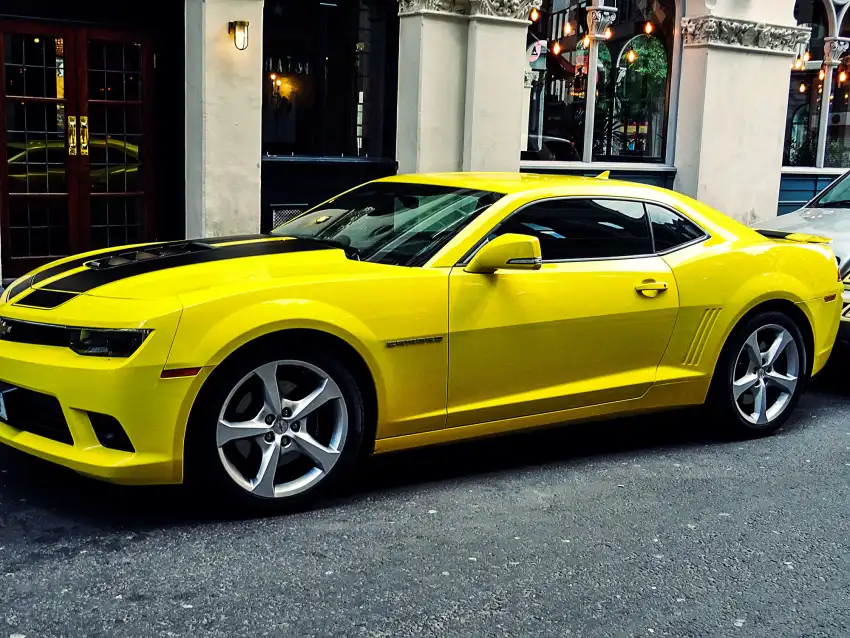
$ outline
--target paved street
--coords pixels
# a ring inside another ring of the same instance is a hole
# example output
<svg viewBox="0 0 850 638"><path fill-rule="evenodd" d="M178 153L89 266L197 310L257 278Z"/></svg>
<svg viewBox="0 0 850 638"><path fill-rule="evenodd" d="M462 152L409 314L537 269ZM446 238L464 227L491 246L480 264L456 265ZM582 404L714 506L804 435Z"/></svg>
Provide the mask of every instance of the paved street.
<svg viewBox="0 0 850 638"><path fill-rule="evenodd" d="M741 443L717 443L686 414L607 422L450 448L400 455L375 461L348 491L318 510L296 516L248 520L219 520L189 507L179 489L127 489L96 483L3 449L0 456L0 638L8 636L550 636L850 636L850 385L833 368L804 399L796 418L775 438Z"/></svg>

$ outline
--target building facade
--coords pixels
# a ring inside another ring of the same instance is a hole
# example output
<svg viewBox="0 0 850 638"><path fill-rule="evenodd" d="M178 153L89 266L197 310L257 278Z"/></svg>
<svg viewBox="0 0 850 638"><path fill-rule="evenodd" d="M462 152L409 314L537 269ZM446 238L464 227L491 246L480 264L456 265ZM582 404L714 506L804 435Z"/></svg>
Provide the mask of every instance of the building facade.
<svg viewBox="0 0 850 638"><path fill-rule="evenodd" d="M400 171L498 170L591 175L610 170L612 176L676 188L748 223L794 209L850 166L849 0L316 0L149 0L145 5L86 0L63 4L28 0L4 0L0 8L0 140L7 161L0 163L0 256L4 280L61 255L129 242L262 232L309 206L358 183Z"/></svg>

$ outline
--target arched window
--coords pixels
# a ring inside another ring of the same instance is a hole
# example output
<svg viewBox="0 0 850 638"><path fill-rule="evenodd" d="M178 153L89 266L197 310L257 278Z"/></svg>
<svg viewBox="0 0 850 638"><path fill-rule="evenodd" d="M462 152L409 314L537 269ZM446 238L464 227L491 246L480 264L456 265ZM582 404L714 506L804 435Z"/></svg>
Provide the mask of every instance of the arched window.
<svg viewBox="0 0 850 638"><path fill-rule="evenodd" d="M605 39L594 44L598 49L598 62L595 69L589 69L587 9L592 0L545 0L537 18L529 28L528 45L531 85L528 97L528 133L523 147L522 160L573 161L584 159L595 161L663 162L666 156L668 112L676 20L676 0L608 0L618 11ZM588 112L594 113L592 149L585 149L587 117ZM597 83L595 95L587 94L588 79L595 75Z"/></svg>

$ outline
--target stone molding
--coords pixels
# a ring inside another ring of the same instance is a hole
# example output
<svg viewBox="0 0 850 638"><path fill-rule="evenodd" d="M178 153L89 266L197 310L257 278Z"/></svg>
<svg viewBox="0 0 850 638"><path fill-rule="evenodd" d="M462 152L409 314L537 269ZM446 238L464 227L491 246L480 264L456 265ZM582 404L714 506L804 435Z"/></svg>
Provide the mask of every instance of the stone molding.
<svg viewBox="0 0 850 638"><path fill-rule="evenodd" d="M421 13L426 12L433 12L457 15L467 15L469 12L469 3L461 0L398 0L399 10L399 16L404 15Z"/></svg>
<svg viewBox="0 0 850 638"><path fill-rule="evenodd" d="M826 37L824 40L824 64L831 66L838 66L841 62L842 58L847 54L850 47L850 38Z"/></svg>
<svg viewBox="0 0 850 638"><path fill-rule="evenodd" d="M617 13L617 8L605 6L598 6L596 7L587 7L587 12L588 34L595 39L605 39L605 31L613 25L615 21Z"/></svg>
<svg viewBox="0 0 850 638"><path fill-rule="evenodd" d="M407 15L421 13L438 13L500 19L528 21L532 9L540 9L543 0L398 0L399 6L399 15Z"/></svg>
<svg viewBox="0 0 850 638"><path fill-rule="evenodd" d="M711 16L702 16L691 18L683 18L681 22L684 46L689 47L701 46L730 48L785 55L795 55L798 45L808 43L811 29L807 27L791 27Z"/></svg>

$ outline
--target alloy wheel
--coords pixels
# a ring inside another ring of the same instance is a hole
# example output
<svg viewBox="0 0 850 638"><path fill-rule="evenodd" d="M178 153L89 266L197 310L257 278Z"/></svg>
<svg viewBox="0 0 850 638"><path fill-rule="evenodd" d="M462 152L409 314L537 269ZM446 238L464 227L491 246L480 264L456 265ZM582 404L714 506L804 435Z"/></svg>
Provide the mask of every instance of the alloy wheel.
<svg viewBox="0 0 850 638"><path fill-rule="evenodd" d="M736 359L733 372L732 395L740 416L753 425L766 426L782 414L791 402L798 384L800 369L800 355L798 346L792 334L785 327L775 324L769 324L756 329L744 343Z"/></svg>
<svg viewBox="0 0 850 638"><path fill-rule="evenodd" d="M279 360L259 366L243 377L228 394L219 415L216 432L218 453L223 466L233 481L246 491L263 498L284 498L307 491L325 478L339 460L348 435L348 415L346 403L340 388L330 375L320 368L308 362L296 360Z"/></svg>

